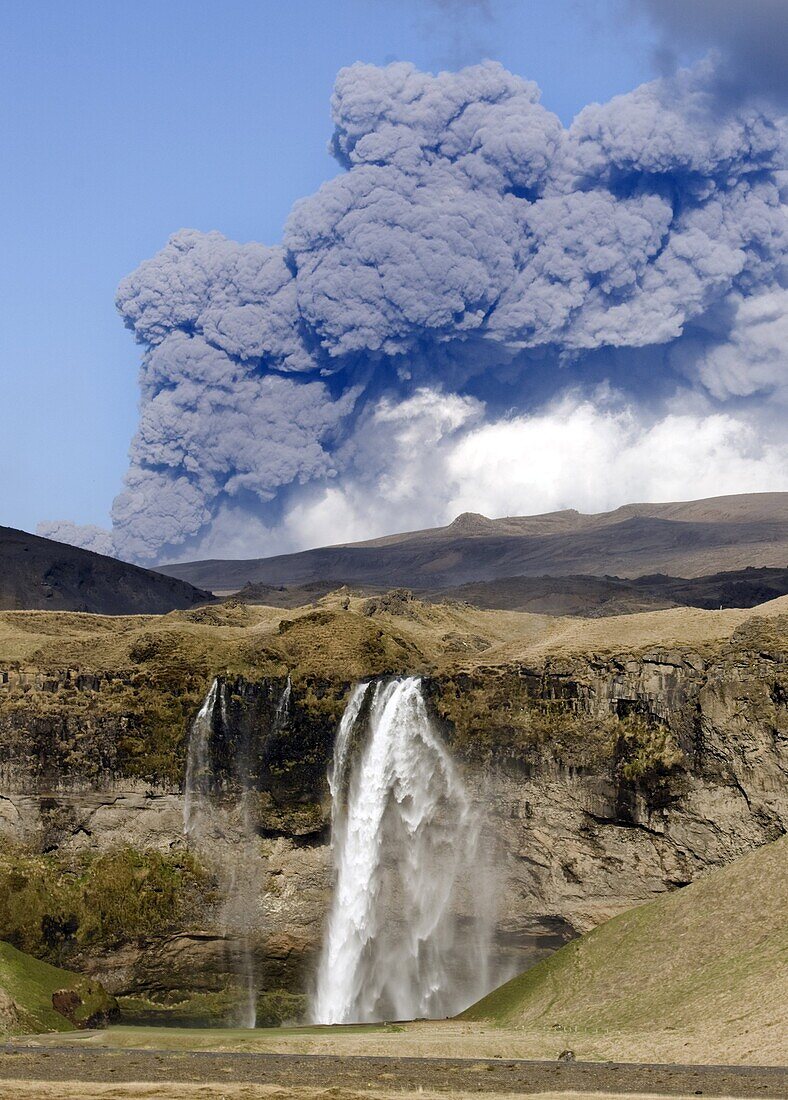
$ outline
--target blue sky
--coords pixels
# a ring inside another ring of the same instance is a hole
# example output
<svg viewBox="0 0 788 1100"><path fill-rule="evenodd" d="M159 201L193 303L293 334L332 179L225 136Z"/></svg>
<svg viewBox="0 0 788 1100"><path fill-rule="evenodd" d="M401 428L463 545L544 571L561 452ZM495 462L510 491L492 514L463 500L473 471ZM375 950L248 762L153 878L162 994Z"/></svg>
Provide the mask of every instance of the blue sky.
<svg viewBox="0 0 788 1100"><path fill-rule="evenodd" d="M383 0L310 0L207 3L175 0L15 2L0 3L0 134L6 161L0 205L2 232L0 458L3 486L0 522L33 530L39 520L58 517L106 525L137 423L139 350L114 309L116 284L180 228L218 229L231 238L276 243L293 200L310 193L340 170L325 149L330 134L329 99L337 70L359 59L381 65L401 58L433 71L491 57L541 85L544 104L567 122L587 103L629 90L654 74L655 32L618 3L545 0L491 3L490 16L481 4L388 3Z"/></svg>

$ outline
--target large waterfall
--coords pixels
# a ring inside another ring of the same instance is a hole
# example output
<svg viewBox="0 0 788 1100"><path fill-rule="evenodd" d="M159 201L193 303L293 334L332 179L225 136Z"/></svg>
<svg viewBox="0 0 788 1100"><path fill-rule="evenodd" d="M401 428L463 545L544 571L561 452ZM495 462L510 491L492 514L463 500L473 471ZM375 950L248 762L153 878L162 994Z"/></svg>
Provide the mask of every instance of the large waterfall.
<svg viewBox="0 0 788 1100"><path fill-rule="evenodd" d="M352 693L336 737L333 766L329 779L332 798L332 839L336 884L319 971L313 1014L316 1023L335 1023L450 1016L488 990L488 969L495 902L481 850L481 822L457 770L430 719L418 678L360 685Z"/></svg>
<svg viewBox="0 0 788 1100"><path fill-rule="evenodd" d="M240 993L239 1003L230 1023L245 1028L254 1028L256 1023L257 979L253 946L255 933L259 931L257 918L263 885L263 867L255 824L254 806L256 795L253 755L250 740L233 734L228 716L227 684L215 678L190 729L184 789L183 829L188 844L198 850L217 871L222 899L221 921L232 947L233 961ZM233 794L231 798L222 792L216 757L216 742L232 748L231 759L224 762L232 780ZM288 721L291 686L289 677L276 705L270 732L277 733Z"/></svg>

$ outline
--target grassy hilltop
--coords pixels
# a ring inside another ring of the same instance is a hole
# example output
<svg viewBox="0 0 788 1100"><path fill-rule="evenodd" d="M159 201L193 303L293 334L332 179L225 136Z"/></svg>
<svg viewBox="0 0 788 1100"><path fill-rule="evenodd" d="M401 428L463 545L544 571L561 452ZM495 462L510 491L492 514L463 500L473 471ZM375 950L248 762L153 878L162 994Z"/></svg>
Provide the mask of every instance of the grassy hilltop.
<svg viewBox="0 0 788 1100"><path fill-rule="evenodd" d="M646 1059L655 1044L658 1057L674 1038L675 1057L689 1060L783 1064L788 1056L788 837L784 837L677 891L611 919L488 995L461 1015L463 1020L484 1021L524 1031L554 1031L580 1058L591 1050L598 1056L617 1057L616 1051L636 1049L638 1058Z"/></svg>
<svg viewBox="0 0 788 1100"><path fill-rule="evenodd" d="M441 680L443 699L435 699L436 710L456 726L455 749L488 750L490 711L506 718L507 731L496 733L496 747L523 748L537 735L553 736L555 721L545 726L543 710L556 711L563 739L577 735L584 744L594 742L594 731L584 719L581 730L560 700L534 704L523 696L526 686L517 669L554 667L560 677L574 658L593 664L658 651L699 655L708 660L721 653L786 652L788 595L752 609L704 610L684 607L594 620L477 609L455 602L430 606L402 591L364 600L339 591L321 599L317 607L286 609L233 602L158 616L110 616L49 612L0 612L0 687L10 677L0 695L0 752L11 761L36 751L35 731L48 722L58 724L58 739L46 738L46 750L69 741L68 763L72 770L81 757L83 778L107 765L114 775L136 776L154 784L179 782L183 774L186 734L214 676L283 680L290 675L302 736L288 757L323 768L322 751L341 714L352 682L386 674L419 674ZM608 750L617 738L602 730Z"/></svg>

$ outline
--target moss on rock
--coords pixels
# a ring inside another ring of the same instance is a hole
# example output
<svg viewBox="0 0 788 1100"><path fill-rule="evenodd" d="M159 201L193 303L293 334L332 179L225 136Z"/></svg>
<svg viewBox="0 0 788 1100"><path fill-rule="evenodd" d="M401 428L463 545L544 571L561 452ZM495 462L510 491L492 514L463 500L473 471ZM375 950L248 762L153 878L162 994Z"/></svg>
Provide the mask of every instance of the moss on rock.
<svg viewBox="0 0 788 1100"><path fill-rule="evenodd" d="M612 759L617 720L609 715L598 717L577 710L573 683L547 677L543 673L512 668L483 668L470 673L462 673L430 681L429 692L432 704L439 717L449 724L448 734L455 749L468 759L527 760L546 750L559 761L574 766L588 766Z"/></svg>
<svg viewBox="0 0 788 1100"><path fill-rule="evenodd" d="M216 1028L232 1024L238 1013L244 994L237 988L230 987L217 992L171 994L160 999L138 996L118 997L120 1020L123 1024L143 1026L190 1027ZM280 989L260 992L257 997L257 1027L277 1027L283 1024L301 1022L306 1016L308 1001L306 995L293 993Z"/></svg>
<svg viewBox="0 0 788 1100"><path fill-rule="evenodd" d="M615 733L615 748L621 775L627 781L639 784L653 791L664 788L670 777L686 763L686 756L678 745L672 732L666 724L650 722L637 716L631 716L621 720Z"/></svg>
<svg viewBox="0 0 788 1100"><path fill-rule="evenodd" d="M118 1005L114 998L108 995L101 984L31 957L7 943L0 942L0 993L6 994L2 999L8 1010L0 1018L0 1033L4 1030L3 1017L7 1033L58 1031L105 1025L118 1016Z"/></svg>
<svg viewBox="0 0 788 1100"><path fill-rule="evenodd" d="M167 853L122 848L101 854L75 855L64 853L31 854L21 851L8 851L0 855L0 937L21 950L51 962L62 962L81 947L99 944L103 947L166 934L183 926L211 902L211 880L190 853Z"/></svg>

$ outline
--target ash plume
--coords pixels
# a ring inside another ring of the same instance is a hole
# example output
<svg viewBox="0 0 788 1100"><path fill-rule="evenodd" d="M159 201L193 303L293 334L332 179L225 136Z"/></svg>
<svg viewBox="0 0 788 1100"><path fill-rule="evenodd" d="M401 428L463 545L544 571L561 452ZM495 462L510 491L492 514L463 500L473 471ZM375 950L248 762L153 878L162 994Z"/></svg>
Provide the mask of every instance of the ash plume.
<svg viewBox="0 0 788 1100"><path fill-rule="evenodd" d="M632 6L646 14L662 33L660 52L664 64L675 66L677 50L684 46L714 47L720 51L723 62L717 66L716 77L717 90L721 95L740 99L754 93L767 96L784 104L788 98L788 6L783 0L685 0L629 0Z"/></svg>
<svg viewBox="0 0 788 1100"><path fill-rule="evenodd" d="M147 562L213 555L259 555L446 519L457 500L488 512L473 439L504 440L515 464L518 438L531 444L539 425L554 468L552 495L519 467L495 484L496 508L512 512L577 504L561 452L562 427L576 419L611 440L624 432L630 457L626 493L637 496L640 436L670 444L672 429L710 442L692 457L701 483L717 463L737 486L745 470L753 488L786 488L786 445L767 406L786 401L783 321L786 226L780 191L784 166L784 121L776 109L751 99L720 103L715 66L708 61L583 110L568 129L541 104L537 86L490 61L456 72L425 74L409 64L354 65L339 72L332 99L332 153L346 171L294 206L279 246L236 243L215 232L182 231L119 285L117 308L143 349L141 417L124 486L113 507L112 547L119 556ZM599 507L616 501L606 446L597 471ZM674 475L639 480L645 493L673 492Z"/></svg>

